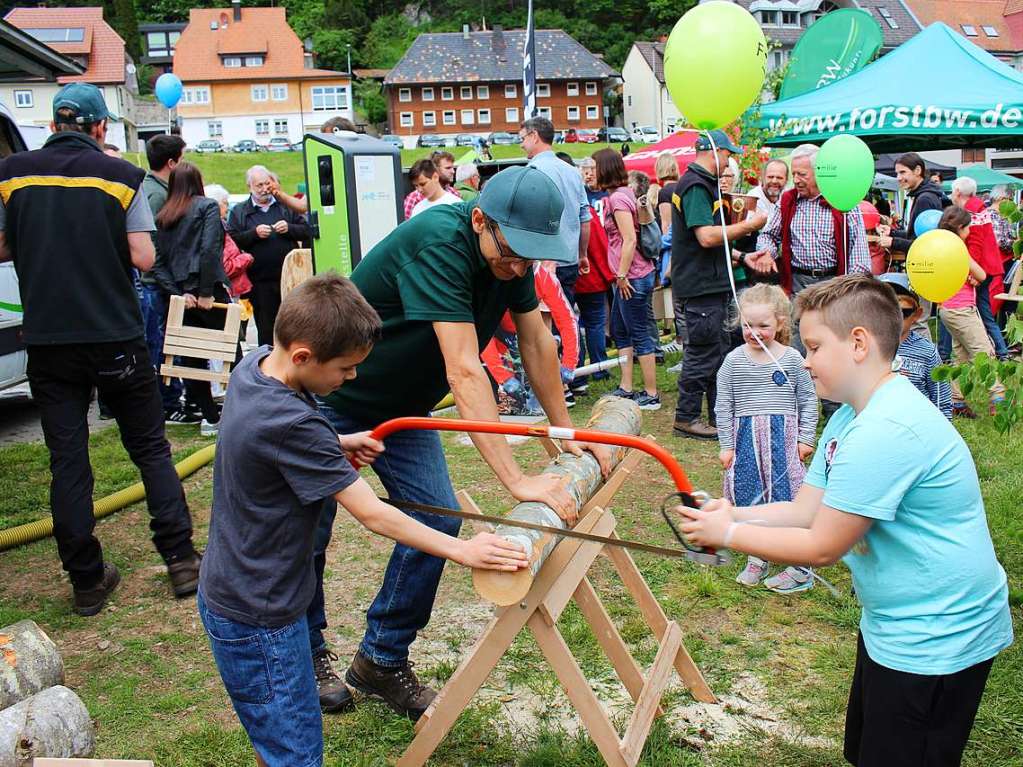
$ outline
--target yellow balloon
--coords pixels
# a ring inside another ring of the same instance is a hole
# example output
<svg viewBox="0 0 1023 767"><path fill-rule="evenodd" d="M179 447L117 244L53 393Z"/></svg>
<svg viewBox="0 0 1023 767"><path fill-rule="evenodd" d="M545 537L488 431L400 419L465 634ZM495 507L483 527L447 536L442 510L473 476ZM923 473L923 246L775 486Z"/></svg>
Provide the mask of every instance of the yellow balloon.
<svg viewBox="0 0 1023 767"><path fill-rule="evenodd" d="M676 106L694 127L706 130L720 128L732 122L750 106L762 90L766 71L767 44L764 34L754 17L740 5L722 0L713 0L694 6L676 23L666 44L664 58L664 72L667 87Z"/></svg>
<svg viewBox="0 0 1023 767"><path fill-rule="evenodd" d="M909 249L906 260L906 269L911 285L916 293L927 300L938 303L948 300L964 286L969 270L969 254L965 242L955 233L942 229L936 229L927 232L915 240Z"/></svg>

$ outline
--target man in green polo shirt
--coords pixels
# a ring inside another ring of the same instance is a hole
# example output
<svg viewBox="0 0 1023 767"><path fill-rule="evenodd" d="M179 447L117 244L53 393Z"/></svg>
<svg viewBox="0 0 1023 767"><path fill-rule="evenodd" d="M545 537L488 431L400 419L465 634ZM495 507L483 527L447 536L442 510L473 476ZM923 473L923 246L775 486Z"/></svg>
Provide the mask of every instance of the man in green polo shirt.
<svg viewBox="0 0 1023 767"><path fill-rule="evenodd" d="M450 389L463 419L498 421L498 412L491 384L478 357L508 309L516 322L522 359L532 385L552 425L572 427L563 395L556 343L541 318L533 285L532 259L540 257L570 264L577 256L565 249L558 234L563 206L559 190L540 170L514 166L489 179L478 200L433 208L399 226L361 261L351 277L383 321L383 336L359 368L358 377L325 399L321 408L340 434L363 431L396 416L424 416ZM352 688L382 699L398 712L417 720L436 694L419 683L408 660L408 647L429 620L444 561L402 545L395 545L380 591L367 613L367 631L345 679ZM410 431L392 435L373 467L391 498L458 509L438 432ZM471 435L477 449L516 500L545 502L571 522L574 505L563 485L552 475L529 476L519 468L503 435ZM336 509L331 503L322 515L316 543L317 593L307 615L322 708L337 711L348 703L333 674L322 631L326 625L322 589L322 569ZM456 536L460 525L457 519L405 510L422 523ZM565 449L576 453L589 448L607 470L609 453L601 447L566 442Z"/></svg>

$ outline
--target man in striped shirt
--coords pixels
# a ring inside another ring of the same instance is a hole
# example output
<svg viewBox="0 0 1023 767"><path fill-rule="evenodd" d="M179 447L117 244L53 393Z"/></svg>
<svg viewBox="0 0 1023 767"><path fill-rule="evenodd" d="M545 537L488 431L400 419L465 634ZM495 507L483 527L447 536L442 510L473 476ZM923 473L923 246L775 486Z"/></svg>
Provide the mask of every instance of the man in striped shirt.
<svg viewBox="0 0 1023 767"><path fill-rule="evenodd" d="M454 186L455 170L454 157L450 152L439 150L431 153L430 157L438 171L442 188L455 196L459 196ZM415 206L425 198L421 191L414 189L405 198L403 207L405 220L410 219Z"/></svg>

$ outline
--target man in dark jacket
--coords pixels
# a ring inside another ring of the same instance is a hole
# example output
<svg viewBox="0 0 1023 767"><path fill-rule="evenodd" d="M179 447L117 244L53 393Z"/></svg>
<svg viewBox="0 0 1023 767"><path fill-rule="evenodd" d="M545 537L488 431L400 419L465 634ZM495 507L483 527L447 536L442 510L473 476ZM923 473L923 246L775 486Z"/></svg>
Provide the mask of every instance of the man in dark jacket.
<svg viewBox="0 0 1023 767"><path fill-rule="evenodd" d="M881 237L878 244L882 247L891 249L897 252L906 253L916 238L915 223L920 214L928 210L942 211L950 202L940 186L927 178L925 161L917 153L911 152L899 157L895 164L896 175L900 188L907 192L906 205L902 219L904 228L892 230L888 234L882 228L878 231L888 235Z"/></svg>
<svg viewBox="0 0 1023 767"><path fill-rule="evenodd" d="M234 207L228 218L227 230L238 246L253 256L254 260L247 272L253 286L247 297L251 301L258 332L258 340L260 345L273 343L273 327L281 301L280 284L282 267L285 256L301 242L310 242L310 231L306 219L278 202L272 192L274 184L271 173L263 166L256 165L247 170L246 179L250 192L250 198Z"/></svg>
<svg viewBox="0 0 1023 767"><path fill-rule="evenodd" d="M94 537L93 478L89 462L87 413L93 387L97 388L116 418L124 446L141 473L146 492L154 543L165 561L177 597L196 592L200 559L192 545L190 516L164 432L162 403L144 337L140 306L133 283L132 266L146 272L153 265L153 217L142 188L144 172L125 161L104 155L101 147L106 135L108 112L101 91L91 84L73 83L62 88L54 98L52 132L41 150L11 155L0 164L0 261L13 259L24 306L24 338L28 353L28 377L51 458L52 475L50 502L59 554L74 589L74 611L81 615L96 615L120 580L117 568L104 562L100 542ZM60 211L59 226L54 219L54 211Z"/></svg>

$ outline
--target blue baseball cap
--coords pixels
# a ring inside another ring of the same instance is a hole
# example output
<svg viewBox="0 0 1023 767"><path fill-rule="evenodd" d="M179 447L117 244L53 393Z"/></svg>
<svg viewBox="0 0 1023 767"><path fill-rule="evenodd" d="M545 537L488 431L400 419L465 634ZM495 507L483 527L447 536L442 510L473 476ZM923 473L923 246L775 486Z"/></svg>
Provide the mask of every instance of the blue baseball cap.
<svg viewBox="0 0 1023 767"><path fill-rule="evenodd" d="M694 144L697 151L709 151L716 147L718 149L723 149L736 154L741 154L743 150L735 145L725 131L718 129L706 133L701 133Z"/></svg>
<svg viewBox="0 0 1023 767"><path fill-rule="evenodd" d="M568 265L575 263L578 254L570 251L560 235L560 226L564 203L561 193L552 180L540 170L527 166L513 166L496 174L484 184L477 205L490 219L497 223L516 256L532 260L549 260Z"/></svg>
<svg viewBox="0 0 1023 767"><path fill-rule="evenodd" d="M77 124L92 124L111 117L102 93L98 87L89 83L75 82L63 86L54 97L53 104L53 120L58 120L57 112L61 109L67 109L73 112Z"/></svg>
<svg viewBox="0 0 1023 767"><path fill-rule="evenodd" d="M895 272L897 273L885 273L878 276L879 280L888 284L899 294L906 295L915 299L919 300L915 291L913 290L907 274Z"/></svg>

